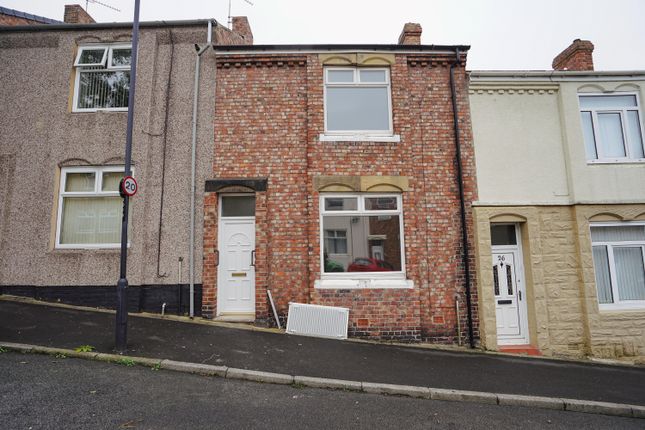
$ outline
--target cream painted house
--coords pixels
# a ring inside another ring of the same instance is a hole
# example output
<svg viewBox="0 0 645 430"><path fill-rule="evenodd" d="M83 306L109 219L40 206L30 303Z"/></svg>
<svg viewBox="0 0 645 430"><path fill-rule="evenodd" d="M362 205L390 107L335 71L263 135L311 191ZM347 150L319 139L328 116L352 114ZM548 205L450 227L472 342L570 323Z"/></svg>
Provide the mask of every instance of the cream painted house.
<svg viewBox="0 0 645 430"><path fill-rule="evenodd" d="M606 358L645 357L645 161L643 132L645 89L645 71L615 72L593 72L590 42L577 40L554 61L554 71L470 72L470 102L475 149L479 198L474 207L481 342L486 349L523 351L550 356L590 356Z"/></svg>

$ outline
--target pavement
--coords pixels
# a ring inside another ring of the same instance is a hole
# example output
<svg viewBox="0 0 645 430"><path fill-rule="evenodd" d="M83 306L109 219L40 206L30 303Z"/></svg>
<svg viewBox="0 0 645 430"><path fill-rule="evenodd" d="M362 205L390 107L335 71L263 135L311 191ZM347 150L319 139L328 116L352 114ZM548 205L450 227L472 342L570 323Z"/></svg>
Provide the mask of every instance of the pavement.
<svg viewBox="0 0 645 430"><path fill-rule="evenodd" d="M10 429L188 429L327 429L548 429L552 430L583 429L643 429L643 420L638 419L512 406L499 407L495 405L428 400L345 391L300 388L284 385L260 384L224 378L212 378L175 372L155 371L149 367L135 366L130 367L94 361L43 355L6 352L0 355L0 427Z"/></svg>
<svg viewBox="0 0 645 430"><path fill-rule="evenodd" d="M311 338L264 331L247 330L142 317L131 314L128 331L129 355L287 374L358 381L510 394L564 398L641 405L645 405L645 368L519 357L513 357L479 353L443 351L410 347ZM0 305L0 341L72 349L81 345L91 345L99 352L111 353L114 345L114 314L1 300Z"/></svg>

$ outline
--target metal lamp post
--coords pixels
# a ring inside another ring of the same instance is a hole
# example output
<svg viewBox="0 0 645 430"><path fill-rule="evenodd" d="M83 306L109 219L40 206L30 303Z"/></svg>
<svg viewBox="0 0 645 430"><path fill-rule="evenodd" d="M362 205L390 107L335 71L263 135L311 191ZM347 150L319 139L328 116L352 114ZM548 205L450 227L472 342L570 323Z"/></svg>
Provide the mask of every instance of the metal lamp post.
<svg viewBox="0 0 645 430"><path fill-rule="evenodd" d="M127 249L128 237L129 197L135 193L129 193L125 188L125 181L121 180L120 191L123 198L123 208L121 232L120 274L117 286L117 296L116 319L115 335L116 351L122 353L126 351L127 347L127 293L128 283L126 275L127 271ZM135 0L134 16L132 34L131 62L130 83L128 103L128 110L125 153L125 179L131 176L131 159L136 79L139 24L139 12L140 0ZM136 181L134 191L136 192Z"/></svg>

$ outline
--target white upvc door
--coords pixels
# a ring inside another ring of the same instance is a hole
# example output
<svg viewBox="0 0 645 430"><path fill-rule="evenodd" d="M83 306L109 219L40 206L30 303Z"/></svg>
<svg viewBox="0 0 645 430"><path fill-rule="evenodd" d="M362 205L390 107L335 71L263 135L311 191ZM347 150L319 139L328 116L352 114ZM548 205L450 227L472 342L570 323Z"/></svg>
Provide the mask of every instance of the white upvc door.
<svg viewBox="0 0 645 430"><path fill-rule="evenodd" d="M498 345L520 345L529 343L528 325L525 284L523 275L521 247L517 246L500 246L493 248L493 284L495 300Z"/></svg>
<svg viewBox="0 0 645 430"><path fill-rule="evenodd" d="M255 252L255 221L254 217L225 218L221 217L219 222L218 247L220 253L218 271L218 292L217 301L218 315L235 314L255 314Z"/></svg>

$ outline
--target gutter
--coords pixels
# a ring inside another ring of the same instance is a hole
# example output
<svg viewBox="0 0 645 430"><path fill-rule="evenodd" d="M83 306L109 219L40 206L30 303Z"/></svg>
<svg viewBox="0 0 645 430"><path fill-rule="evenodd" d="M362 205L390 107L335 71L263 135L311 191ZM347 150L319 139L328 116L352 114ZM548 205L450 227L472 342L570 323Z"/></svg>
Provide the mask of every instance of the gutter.
<svg viewBox="0 0 645 430"><path fill-rule="evenodd" d="M453 116L453 122L455 141L457 175L456 179L458 184L460 204L460 212L462 239L462 247L463 251L462 258L462 262L464 269L464 284L466 295L466 303L468 323L468 335L470 348L475 348L472 313L471 284L471 280L469 258L469 247L467 229L465 201L463 179L463 168L461 159L460 136L458 116L457 96L454 78L454 67L460 64L460 49L456 47L455 52L456 58L450 67L450 85ZM459 319L459 314L456 318Z"/></svg>
<svg viewBox="0 0 645 430"><path fill-rule="evenodd" d="M221 45L213 46L213 48L219 55L245 53L262 53L266 52L275 53L290 53L295 52L304 53L331 52L346 51L354 53L358 51L371 52L380 52L389 51L403 53L432 53L436 54L445 53L452 53L457 49L463 52L470 50L470 46L466 45L415 45L383 44L279 44L277 45L269 44L263 45Z"/></svg>

